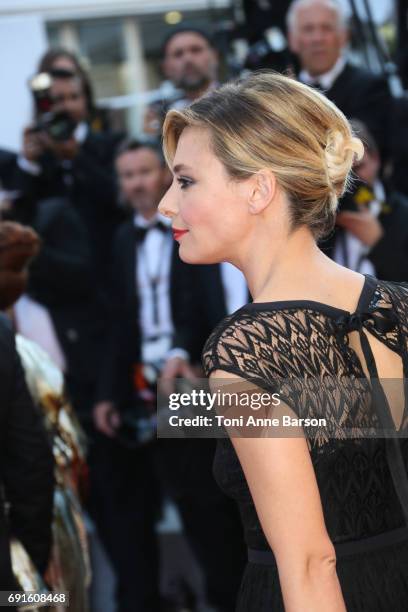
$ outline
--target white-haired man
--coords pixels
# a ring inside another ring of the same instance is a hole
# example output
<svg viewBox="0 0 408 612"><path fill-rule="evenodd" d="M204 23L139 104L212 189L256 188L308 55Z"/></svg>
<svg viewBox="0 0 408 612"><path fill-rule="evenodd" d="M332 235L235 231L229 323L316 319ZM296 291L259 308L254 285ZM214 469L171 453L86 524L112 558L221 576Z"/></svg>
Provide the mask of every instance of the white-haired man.
<svg viewBox="0 0 408 612"><path fill-rule="evenodd" d="M334 0L293 0L288 12L287 19L290 49L299 59L300 67L298 78L303 82L321 89L344 113L347 117L361 120L366 124L379 146L382 156L386 155L389 145L390 122L392 99L385 79L359 67L354 66L347 61L345 50L348 39L347 19L340 5Z"/></svg>

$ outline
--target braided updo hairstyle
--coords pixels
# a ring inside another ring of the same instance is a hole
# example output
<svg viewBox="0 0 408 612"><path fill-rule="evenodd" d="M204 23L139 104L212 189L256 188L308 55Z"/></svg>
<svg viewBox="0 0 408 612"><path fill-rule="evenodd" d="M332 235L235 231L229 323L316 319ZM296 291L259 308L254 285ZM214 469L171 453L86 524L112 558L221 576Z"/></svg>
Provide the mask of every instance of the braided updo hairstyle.
<svg viewBox="0 0 408 612"><path fill-rule="evenodd" d="M204 96L184 110L172 110L168 112L163 128L163 149L169 165L174 156L180 134L188 126L209 128L211 145L215 154L225 167L230 177L237 180L248 178L262 168L269 168L274 172L277 181L288 197L292 230L306 224L318 240L333 228L338 199L348 187L350 172L354 158L361 158L364 151L362 142L354 136L349 123L341 111L321 93L291 78L269 71L262 71L228 84Z"/></svg>

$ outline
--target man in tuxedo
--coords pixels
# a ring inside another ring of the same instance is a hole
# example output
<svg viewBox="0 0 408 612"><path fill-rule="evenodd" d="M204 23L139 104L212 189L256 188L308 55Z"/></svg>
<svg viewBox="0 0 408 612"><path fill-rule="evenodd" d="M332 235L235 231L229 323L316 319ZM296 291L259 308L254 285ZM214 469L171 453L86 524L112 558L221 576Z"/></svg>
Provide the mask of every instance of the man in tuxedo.
<svg viewBox="0 0 408 612"><path fill-rule="evenodd" d="M13 178L13 188L37 200L57 196L67 197L81 216L89 235L94 271L98 284L102 287L105 282L112 235L121 217L120 212L116 204L116 194L113 170L113 157L117 136L93 132L88 122L88 109L83 82L79 76L67 70L58 69L50 72L51 84L49 92L52 112L66 114L72 123L63 140L55 138L50 130L36 126L30 126L24 131L22 151L16 163Z"/></svg>
<svg viewBox="0 0 408 612"><path fill-rule="evenodd" d="M150 364L167 375L191 378L194 374L187 361L194 342L194 331L191 326L193 303L191 297L191 269L179 259L176 244L173 239L169 220L157 213L157 206L168 185L169 177L160 153L154 145L142 144L136 141L127 141L118 149L116 167L122 195L133 210L133 216L119 227L114 237L111 267L111 281L109 297L111 304L111 330L106 372L101 377L100 395L113 400L108 406L104 403L98 403L94 412L98 428L109 435L111 431L104 416L109 413L111 422L114 407L128 403L133 393L133 369L136 363Z"/></svg>
<svg viewBox="0 0 408 612"><path fill-rule="evenodd" d="M323 91L327 97L335 103L349 119L356 118L365 123L378 144L383 160L389 152L390 119L392 114L392 99L385 79L359 67L354 66L348 62L345 56L345 48L348 37L346 20L340 5L332 0L293 0L288 12L287 19L290 49L297 57L300 63L299 80Z"/></svg>
<svg viewBox="0 0 408 612"><path fill-rule="evenodd" d="M116 568L120 583L127 583L129 592L134 591L137 579L144 580L144 593L149 588L150 608L139 608L153 610L155 580L157 592L157 545L155 539L154 524L157 514L154 510L157 495L152 454L158 450L160 480L176 503L182 518L186 535L204 572L209 600L219 610L234 610L235 598L244 562L242 533L236 508L219 490L212 476L214 440L160 440L157 444L134 449L125 448L121 440L125 415L134 402L140 364L158 372L165 378L196 378L191 365L199 356L197 311L199 307L195 287L196 268L185 264L178 258L178 246L172 237L169 221L157 213L157 207L170 181L161 153L153 146L130 141L123 144L117 153L116 166L122 194L133 209L133 217L118 229L114 241L112 260L112 287L109 297L112 307L112 315L105 353L105 366L102 370L98 401L94 409L95 426L100 435L94 450L95 497L99 499L99 529ZM125 490L132 501L124 511L122 500ZM103 473L114 474L113 490ZM105 519L101 516L101 509L110 505ZM108 539L116 542L114 551Z"/></svg>
<svg viewBox="0 0 408 612"><path fill-rule="evenodd" d="M249 292L245 278L241 271L228 262L223 262L219 264L194 265L195 273L193 279L196 297L196 316L199 323L196 327L195 339L193 356L199 361L204 343L217 325L228 315L236 311L252 299Z"/></svg>

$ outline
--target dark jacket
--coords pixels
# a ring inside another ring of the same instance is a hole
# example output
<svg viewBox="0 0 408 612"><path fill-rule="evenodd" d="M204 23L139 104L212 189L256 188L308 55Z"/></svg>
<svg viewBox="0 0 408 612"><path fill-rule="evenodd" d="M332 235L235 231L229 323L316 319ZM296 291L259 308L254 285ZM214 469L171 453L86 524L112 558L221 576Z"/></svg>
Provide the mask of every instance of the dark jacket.
<svg viewBox="0 0 408 612"><path fill-rule="evenodd" d="M192 265L193 271L194 289L196 306L195 310L196 324L195 322L196 330L193 356L195 361L201 361L201 353L204 345L209 336L216 326L228 315L227 304L221 269L221 264ZM247 300L249 303L252 299L248 290Z"/></svg>
<svg viewBox="0 0 408 612"><path fill-rule="evenodd" d="M51 529L54 479L53 474L54 465L51 447L44 428L42 417L35 407L27 389L20 361L16 351L13 332L4 316L0 315L0 453L1 460L0 481L5 498L10 506L8 520L6 519L3 501L0 506L0 590L15 589L10 565L9 540L10 534L17 537L22 543L40 572L44 572L47 565L51 541Z"/></svg>
<svg viewBox="0 0 408 612"><path fill-rule="evenodd" d="M379 219L384 231L384 235L379 241L371 250L368 257L372 262L375 268L377 278L383 280L399 282L408 281L408 199L403 195L397 192L393 192L389 196L380 214Z"/></svg>
<svg viewBox="0 0 408 612"><path fill-rule="evenodd" d="M12 152L4 149L0 149L0 184L1 188L10 191L17 188L16 181L16 168L17 156Z"/></svg>
<svg viewBox="0 0 408 612"><path fill-rule="evenodd" d="M393 168L392 180L393 188L408 197L408 174L407 170L408 164L408 96L403 96L394 100L394 105L392 119L392 146Z"/></svg>
<svg viewBox="0 0 408 612"><path fill-rule="evenodd" d="M225 293L222 281L221 270L220 264L192 265L193 271L194 289L196 306L195 311L195 325L196 331L193 352L193 360L200 363L202 350L206 341L213 330L224 317L228 315L226 303Z"/></svg>
<svg viewBox="0 0 408 612"><path fill-rule="evenodd" d="M68 198L81 217L88 231L94 268L97 280L103 286L108 265L111 242L114 231L123 216L116 203L116 187L113 170L113 159L117 138L103 134L97 134L89 131L87 138L80 146L79 152L72 162L71 167L58 161L51 153L46 153L39 161L42 171L36 176L24 171L15 163L13 180L9 182L12 187L21 191L23 195L37 201L57 196L62 196Z"/></svg>
<svg viewBox="0 0 408 612"><path fill-rule="evenodd" d="M112 253L109 298L110 308L109 327L104 350L104 362L101 369L98 400L113 400L121 404L126 404L132 395L132 384L133 368L141 359L141 332L139 322L139 298L136 283L136 246L133 220L129 220L121 225L115 234ZM192 290L192 274L194 268L183 263L178 256L178 246L174 242L170 271L170 292L171 312L175 333L172 346L187 350L191 355L194 345L194 311L195 305Z"/></svg>
<svg viewBox="0 0 408 612"><path fill-rule="evenodd" d="M93 273L88 234L78 213L68 200L56 197L34 202L22 200L15 205L13 213L14 219L31 226L39 235L42 241L42 248L30 267L29 280L26 293L33 299L47 308L51 317L57 336L66 358L68 369L67 375L68 385L72 392L74 404L79 412L89 412L93 399L92 395L98 372L101 344L105 321L102 302L98 299L96 284Z"/></svg>

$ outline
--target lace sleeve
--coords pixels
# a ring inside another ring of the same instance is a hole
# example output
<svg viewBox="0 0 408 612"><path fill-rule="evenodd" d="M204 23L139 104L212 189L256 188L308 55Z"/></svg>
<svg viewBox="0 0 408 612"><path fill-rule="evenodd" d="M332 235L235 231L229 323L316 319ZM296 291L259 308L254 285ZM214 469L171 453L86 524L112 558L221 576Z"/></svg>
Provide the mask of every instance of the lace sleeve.
<svg viewBox="0 0 408 612"><path fill-rule="evenodd" d="M273 337L269 323L246 313L236 313L223 321L210 336L203 351L203 365L207 377L217 371L217 378L212 380L212 389L227 396L232 395L236 398L234 408L230 408L227 401L218 406L218 414L222 414L224 418L230 419L235 425L227 431L230 437L305 437L305 430L297 422L299 415L299 387L293 377L288 385L284 377L284 371L280 369L280 356L277 347L278 336ZM237 380L223 379L223 371L237 376Z"/></svg>
<svg viewBox="0 0 408 612"><path fill-rule="evenodd" d="M214 371L223 371L234 374L267 391L275 390L272 353L272 342L268 343L268 334L267 329L255 321L252 316L238 311L222 321L212 333L206 343L202 355L202 363L205 374L208 378Z"/></svg>
<svg viewBox="0 0 408 612"><path fill-rule="evenodd" d="M319 447L333 439L362 438L368 435L373 435L380 425L372 408L370 388L367 380L344 372L340 368L342 353L333 349L335 340L328 332L324 318L314 316L312 318L301 312L269 312L238 311L224 320L212 333L203 350L203 365L206 377L215 371L232 373L250 383L252 388L272 394L278 393L282 403L288 410L288 416L297 417L311 445Z"/></svg>

